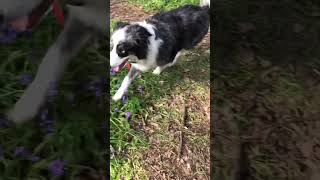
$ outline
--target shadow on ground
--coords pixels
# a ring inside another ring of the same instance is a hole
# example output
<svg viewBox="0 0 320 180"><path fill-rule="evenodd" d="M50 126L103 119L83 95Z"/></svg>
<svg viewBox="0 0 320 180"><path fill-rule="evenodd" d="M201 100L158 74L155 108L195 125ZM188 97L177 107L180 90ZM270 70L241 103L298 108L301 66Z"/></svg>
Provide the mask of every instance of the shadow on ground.
<svg viewBox="0 0 320 180"><path fill-rule="evenodd" d="M213 111L211 128L212 136L212 148L211 156L213 163L211 171L216 179L280 179L317 179L319 170L319 141L320 135L317 130L320 125L318 119L320 113L318 109L319 105L319 59L319 45L318 41L319 23L314 21L319 12L315 7L320 7L312 2L284 1L280 2L270 1L266 2L258 1L239 1L227 2L223 0L217 0L216 5L215 18L216 22L215 31L216 39L214 43L217 48L215 63L215 68L212 72L214 83L212 90L213 97L212 106L217 107Z"/></svg>

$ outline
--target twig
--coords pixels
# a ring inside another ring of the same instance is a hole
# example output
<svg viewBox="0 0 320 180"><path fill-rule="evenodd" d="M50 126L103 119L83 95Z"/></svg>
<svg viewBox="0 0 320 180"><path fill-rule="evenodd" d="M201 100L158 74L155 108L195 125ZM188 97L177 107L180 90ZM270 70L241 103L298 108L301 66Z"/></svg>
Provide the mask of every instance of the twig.
<svg viewBox="0 0 320 180"><path fill-rule="evenodd" d="M180 137L179 148L179 154L178 155L179 159L181 159L183 152L183 147L184 143L183 142L183 132L181 129L180 133Z"/></svg>
<svg viewBox="0 0 320 180"><path fill-rule="evenodd" d="M189 107L185 106L184 112L183 125L182 123L183 128L188 128L187 122L188 118L188 108Z"/></svg>
<svg viewBox="0 0 320 180"><path fill-rule="evenodd" d="M184 128L187 128L186 121L187 123L188 115L188 108L185 104L184 114L181 126L180 135L179 150L179 158L181 158L183 154L184 138Z"/></svg>

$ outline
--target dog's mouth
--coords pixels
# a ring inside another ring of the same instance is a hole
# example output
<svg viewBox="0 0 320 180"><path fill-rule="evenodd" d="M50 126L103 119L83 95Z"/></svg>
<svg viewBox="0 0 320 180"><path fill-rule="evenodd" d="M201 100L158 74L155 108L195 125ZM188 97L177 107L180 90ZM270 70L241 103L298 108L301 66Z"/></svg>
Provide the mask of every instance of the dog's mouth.
<svg viewBox="0 0 320 180"><path fill-rule="evenodd" d="M29 24L28 17L29 16L24 16L19 18L18 18L9 22L8 24L8 28L10 28L16 31L17 32L22 32L26 30L27 30L28 22Z"/></svg>
<svg viewBox="0 0 320 180"><path fill-rule="evenodd" d="M1 25L1 29L4 30L10 29L18 33L21 32L23 32L27 30L32 28L33 26L37 24L44 15L51 10L51 6L54 1L52 0L46 0L44 1L43 1L34 9L28 14L26 14L22 16L3 23L4 24L0 24Z"/></svg>
<svg viewBox="0 0 320 180"><path fill-rule="evenodd" d="M113 68L112 67L113 72L118 72L128 63L128 59L130 58L125 58L125 59L120 65Z"/></svg>

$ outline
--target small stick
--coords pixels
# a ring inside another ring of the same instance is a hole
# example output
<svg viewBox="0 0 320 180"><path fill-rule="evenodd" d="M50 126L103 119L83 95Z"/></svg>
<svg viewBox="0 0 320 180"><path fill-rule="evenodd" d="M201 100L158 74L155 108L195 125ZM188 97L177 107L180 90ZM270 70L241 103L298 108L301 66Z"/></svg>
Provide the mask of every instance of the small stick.
<svg viewBox="0 0 320 180"><path fill-rule="evenodd" d="M184 118L183 116L182 124L180 132L179 136L180 134L179 150L179 158L181 158L183 154L184 138L184 128L187 127L186 124L188 116L188 111L187 111L188 109L186 105L185 104Z"/></svg>
<svg viewBox="0 0 320 180"><path fill-rule="evenodd" d="M183 152L183 144L184 146L183 139L184 135L183 134L183 130L181 130L179 134L180 136L179 148L179 152L178 157L179 155L179 159L181 159Z"/></svg>

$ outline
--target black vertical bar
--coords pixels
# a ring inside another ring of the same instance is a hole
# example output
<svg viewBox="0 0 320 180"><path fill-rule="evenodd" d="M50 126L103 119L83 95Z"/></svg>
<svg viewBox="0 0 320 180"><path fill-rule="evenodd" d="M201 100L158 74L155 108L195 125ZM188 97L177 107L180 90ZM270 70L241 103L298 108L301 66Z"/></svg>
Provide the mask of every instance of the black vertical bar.
<svg viewBox="0 0 320 180"><path fill-rule="evenodd" d="M105 119L107 123L106 142L106 150L107 154L106 161L107 169L106 167L107 172L107 176L106 179L110 179L110 98L110 75L109 71L110 67L110 63L108 61L106 71L107 71L107 75L106 92L106 97L105 102L107 103L106 113L106 119ZM107 37L106 42L108 42L110 37L110 2L111 1L107 0L107 19L106 17L107 27L106 29L107 33ZM105 51L107 54L108 60L110 56L109 54L110 44L111 43L105 43L107 44L107 48Z"/></svg>

